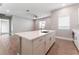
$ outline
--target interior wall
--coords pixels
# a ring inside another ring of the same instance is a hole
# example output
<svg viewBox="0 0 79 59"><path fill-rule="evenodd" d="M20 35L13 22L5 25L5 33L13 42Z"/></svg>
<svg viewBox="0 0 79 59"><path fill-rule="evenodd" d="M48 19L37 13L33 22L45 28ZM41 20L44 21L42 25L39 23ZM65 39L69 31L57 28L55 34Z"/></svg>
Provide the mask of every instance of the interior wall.
<svg viewBox="0 0 79 59"><path fill-rule="evenodd" d="M78 24L78 10L79 4L71 6L70 6L56 10L52 12L51 11L51 16L46 18L41 18L43 19L36 20L36 29L38 29L38 22L41 20L45 20L46 22L46 29L55 30L56 30L56 36L58 36L68 38L72 38L72 29L75 28ZM70 30L59 30L58 27L58 16L62 16L60 15L69 15L70 17Z"/></svg>
<svg viewBox="0 0 79 59"><path fill-rule="evenodd" d="M78 24L78 9L79 5L75 5L71 6L57 10L53 12L52 11L51 19L52 23L56 23L51 26L52 29L56 29L57 30L57 34L56 35L61 37L72 38L72 29L76 27L75 26L79 25ZM59 30L58 27L58 22L57 24L58 20L58 16L62 16L63 15L69 15L70 17L70 30Z"/></svg>
<svg viewBox="0 0 79 59"><path fill-rule="evenodd" d="M33 20L30 19L17 16L13 16L12 19L12 31L13 33L20 32L32 31L33 29Z"/></svg>

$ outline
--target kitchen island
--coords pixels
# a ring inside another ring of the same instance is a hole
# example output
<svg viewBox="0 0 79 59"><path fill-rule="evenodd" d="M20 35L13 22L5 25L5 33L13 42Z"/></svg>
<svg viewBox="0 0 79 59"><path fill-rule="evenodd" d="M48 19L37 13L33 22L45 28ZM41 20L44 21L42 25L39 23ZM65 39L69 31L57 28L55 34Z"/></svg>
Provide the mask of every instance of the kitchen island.
<svg viewBox="0 0 79 59"><path fill-rule="evenodd" d="M16 39L17 39L19 43L18 44L18 50L19 54L26 55L45 55L48 51L55 41L55 32L57 31L53 30L46 30L44 31L38 30L36 31L31 31L25 32L15 33L15 35L14 35Z"/></svg>

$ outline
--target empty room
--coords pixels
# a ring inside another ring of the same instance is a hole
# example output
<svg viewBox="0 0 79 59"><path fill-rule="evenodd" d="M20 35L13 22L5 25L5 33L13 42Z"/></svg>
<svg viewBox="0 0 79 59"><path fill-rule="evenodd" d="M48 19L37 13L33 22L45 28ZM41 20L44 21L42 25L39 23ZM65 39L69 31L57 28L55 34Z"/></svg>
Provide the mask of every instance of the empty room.
<svg viewBox="0 0 79 59"><path fill-rule="evenodd" d="M0 55L78 55L79 53L79 3L0 3Z"/></svg>

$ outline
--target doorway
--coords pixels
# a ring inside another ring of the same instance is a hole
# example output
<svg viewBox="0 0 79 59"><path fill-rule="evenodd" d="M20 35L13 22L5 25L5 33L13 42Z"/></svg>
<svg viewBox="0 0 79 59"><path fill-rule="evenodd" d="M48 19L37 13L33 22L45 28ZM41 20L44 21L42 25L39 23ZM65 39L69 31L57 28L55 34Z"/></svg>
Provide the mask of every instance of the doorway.
<svg viewBox="0 0 79 59"><path fill-rule="evenodd" d="M5 17L0 17L0 35L11 35L11 19L8 17L3 16Z"/></svg>

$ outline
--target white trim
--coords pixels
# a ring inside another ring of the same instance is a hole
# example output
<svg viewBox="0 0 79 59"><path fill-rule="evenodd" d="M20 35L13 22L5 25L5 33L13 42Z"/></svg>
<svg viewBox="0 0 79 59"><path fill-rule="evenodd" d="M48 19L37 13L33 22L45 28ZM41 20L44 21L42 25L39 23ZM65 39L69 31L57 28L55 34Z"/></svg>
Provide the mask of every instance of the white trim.
<svg viewBox="0 0 79 59"><path fill-rule="evenodd" d="M62 37L60 36L56 36L56 38L66 40L73 41L73 38Z"/></svg>

